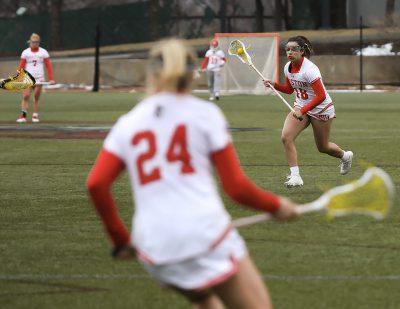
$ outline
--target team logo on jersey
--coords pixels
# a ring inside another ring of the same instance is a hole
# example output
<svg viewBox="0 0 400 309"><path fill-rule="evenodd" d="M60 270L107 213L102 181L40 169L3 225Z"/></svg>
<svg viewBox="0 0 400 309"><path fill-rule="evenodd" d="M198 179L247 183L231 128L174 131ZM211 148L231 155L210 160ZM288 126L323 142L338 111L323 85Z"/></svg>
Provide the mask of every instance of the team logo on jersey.
<svg viewBox="0 0 400 309"><path fill-rule="evenodd" d="M160 117L161 117L163 112L163 108L161 106L157 106L155 110L155 116L159 118Z"/></svg>

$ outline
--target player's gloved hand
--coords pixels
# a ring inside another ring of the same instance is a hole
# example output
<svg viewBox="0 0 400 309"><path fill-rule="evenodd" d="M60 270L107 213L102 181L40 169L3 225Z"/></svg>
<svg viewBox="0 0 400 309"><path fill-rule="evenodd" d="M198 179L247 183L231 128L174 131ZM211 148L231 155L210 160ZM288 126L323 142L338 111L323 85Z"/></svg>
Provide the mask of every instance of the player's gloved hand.
<svg viewBox="0 0 400 309"><path fill-rule="evenodd" d="M55 83L55 81L53 80L49 80L49 83L52 85L56 84Z"/></svg>
<svg viewBox="0 0 400 309"><path fill-rule="evenodd" d="M272 81L268 80L263 80L263 83L266 88L270 88L270 86L272 83Z"/></svg>
<svg viewBox="0 0 400 309"><path fill-rule="evenodd" d="M302 117L303 115L300 110L301 109L296 108L295 110L296 111L292 113L293 117L299 120L301 120L304 118Z"/></svg>
<svg viewBox="0 0 400 309"><path fill-rule="evenodd" d="M113 257L120 260L131 260L136 258L136 251L134 247L130 245L124 245L126 246L117 247L113 249L112 254Z"/></svg>
<svg viewBox="0 0 400 309"><path fill-rule="evenodd" d="M275 212L273 214L274 218L279 221L288 221L296 219L298 217L298 213L297 213L295 208L296 204L289 199L284 197L280 197L280 205L279 209Z"/></svg>

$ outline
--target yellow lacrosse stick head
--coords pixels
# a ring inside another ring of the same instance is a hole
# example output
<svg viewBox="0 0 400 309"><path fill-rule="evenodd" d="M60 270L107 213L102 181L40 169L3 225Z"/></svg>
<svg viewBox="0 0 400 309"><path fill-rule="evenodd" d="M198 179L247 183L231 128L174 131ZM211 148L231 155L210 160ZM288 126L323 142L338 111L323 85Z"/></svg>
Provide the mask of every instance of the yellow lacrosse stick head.
<svg viewBox="0 0 400 309"><path fill-rule="evenodd" d="M245 45L239 40L232 40L230 44L228 50L229 55L237 56L242 62L247 64L251 66L252 62L251 58L247 52L246 49Z"/></svg>
<svg viewBox="0 0 400 309"><path fill-rule="evenodd" d="M9 90L21 90L33 87L36 83L34 78L25 70L24 69L20 69L15 76L11 77L7 78L9 79L2 80L0 84L2 89Z"/></svg>
<svg viewBox="0 0 400 309"><path fill-rule="evenodd" d="M332 218L349 214L363 214L371 216L377 219L382 219L386 217L393 202L394 196L394 185L389 175L381 169L376 167L368 168L360 179L351 183L332 189L330 200L326 206L325 206L328 212L328 217Z"/></svg>

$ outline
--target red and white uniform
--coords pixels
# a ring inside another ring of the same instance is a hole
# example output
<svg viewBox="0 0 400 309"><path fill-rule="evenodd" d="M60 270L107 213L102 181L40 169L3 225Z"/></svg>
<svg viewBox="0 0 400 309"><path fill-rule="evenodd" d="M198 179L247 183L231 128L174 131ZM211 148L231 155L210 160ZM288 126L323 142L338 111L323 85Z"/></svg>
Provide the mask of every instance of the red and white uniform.
<svg viewBox="0 0 400 309"><path fill-rule="evenodd" d="M307 58L302 58L302 61L296 65L290 62L287 63L284 68L284 72L286 79L286 85L281 85L277 84L275 88L286 93L296 93L295 106L299 107L302 113L318 119L326 121L327 120L335 117L335 110L332 101L323 84L321 74L317 66Z"/></svg>
<svg viewBox="0 0 400 309"><path fill-rule="evenodd" d="M54 80L52 68L49 54L46 49L40 47L36 49L28 48L23 51L21 55L21 59L19 67L23 68L29 72L36 80L36 82L43 82L46 80L45 77L44 66L46 66L47 71L49 80Z"/></svg>
<svg viewBox="0 0 400 309"><path fill-rule="evenodd" d="M225 64L226 60L226 59L225 55L223 51L219 49L215 49L211 48L206 52L205 57L205 58L202 63L201 68L204 69L206 68L208 72L209 71L217 72L221 70L221 67Z"/></svg>
<svg viewBox="0 0 400 309"><path fill-rule="evenodd" d="M230 218L221 201L213 175L213 167L216 168L225 192L238 202L259 210L274 212L280 207L278 197L259 188L246 177L241 169L232 144L227 122L219 108L213 104L189 95L166 93L160 93L151 96L140 103L130 112L120 118L106 138L103 148L88 178L87 184L91 197L112 241L116 247L124 246L132 241L142 262L151 275L161 282L187 289L196 289L219 283L236 271L236 261L242 259L247 252L243 241L236 231L230 226ZM125 168L129 172L135 205L135 211L131 238L120 218L111 194L111 184Z"/></svg>
<svg viewBox="0 0 400 309"><path fill-rule="evenodd" d="M155 264L162 264L186 259L207 251L229 226L230 219L218 194L211 171L211 163L208 158L210 153L223 149L231 141L225 120L221 112L213 105L205 103L194 97L186 96L181 97L164 93L149 98L140 103L134 110L119 119L104 142L104 149L118 156L126 165L134 189L135 215L133 223L133 238L135 246Z"/></svg>

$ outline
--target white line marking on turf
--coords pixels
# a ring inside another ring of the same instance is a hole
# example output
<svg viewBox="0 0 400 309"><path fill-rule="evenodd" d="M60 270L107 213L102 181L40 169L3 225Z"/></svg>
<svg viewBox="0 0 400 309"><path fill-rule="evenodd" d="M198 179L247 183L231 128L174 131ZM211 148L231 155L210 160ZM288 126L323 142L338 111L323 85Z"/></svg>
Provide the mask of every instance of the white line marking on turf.
<svg viewBox="0 0 400 309"><path fill-rule="evenodd" d="M0 281L25 280L98 280L130 280L151 279L150 275L141 275L137 274L127 275L105 274L66 274L62 275L42 274L2 274L0 277ZM400 281L400 275L360 275L356 276L336 275L310 275L306 276L298 275L273 275L263 275L262 277L267 280L284 281Z"/></svg>

